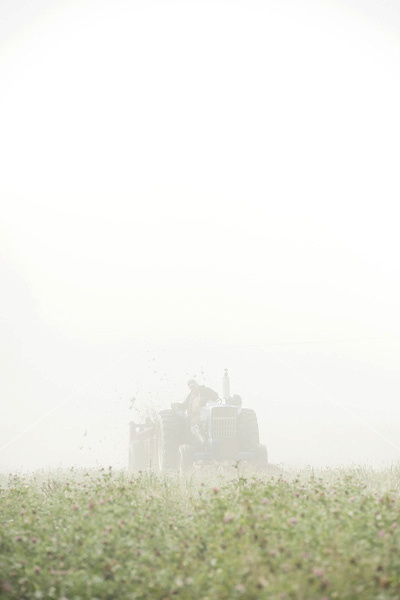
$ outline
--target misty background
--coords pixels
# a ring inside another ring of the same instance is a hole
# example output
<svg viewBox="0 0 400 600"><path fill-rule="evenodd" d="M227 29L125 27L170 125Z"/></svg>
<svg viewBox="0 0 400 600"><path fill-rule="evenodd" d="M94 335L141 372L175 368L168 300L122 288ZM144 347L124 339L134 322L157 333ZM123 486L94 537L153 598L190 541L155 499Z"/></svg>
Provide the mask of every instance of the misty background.
<svg viewBox="0 0 400 600"><path fill-rule="evenodd" d="M267 445L272 462L292 465L381 464L400 460L399 190L400 138L400 7L396 1L349 0L179 1L0 0L0 331L0 467L1 471L60 466L127 466L128 422L186 397L186 380L193 376L222 393L223 368L229 368L232 392L242 395L244 405L257 410L262 442Z"/></svg>

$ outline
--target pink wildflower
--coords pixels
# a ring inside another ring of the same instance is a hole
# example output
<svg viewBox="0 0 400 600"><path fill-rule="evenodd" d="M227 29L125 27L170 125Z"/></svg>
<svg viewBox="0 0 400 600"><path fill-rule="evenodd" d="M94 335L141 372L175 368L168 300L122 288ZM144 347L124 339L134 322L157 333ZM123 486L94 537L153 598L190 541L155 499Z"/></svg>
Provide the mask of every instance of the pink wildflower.
<svg viewBox="0 0 400 600"><path fill-rule="evenodd" d="M294 525L297 524L297 519L294 517L293 517L289 520L290 524Z"/></svg>
<svg viewBox="0 0 400 600"><path fill-rule="evenodd" d="M377 537L383 537L385 536L385 532L383 530L379 530L377 535L379 536Z"/></svg>
<svg viewBox="0 0 400 600"><path fill-rule="evenodd" d="M219 493L219 489L218 487L214 487L213 490L214 494L218 494Z"/></svg>
<svg viewBox="0 0 400 600"><path fill-rule="evenodd" d="M75 505L73 505L72 508L72 510L76 511L79 510L79 506Z"/></svg>
<svg viewBox="0 0 400 600"><path fill-rule="evenodd" d="M227 523L233 520L234 519L233 515L225 515L225 516L223 520L224 523Z"/></svg>
<svg viewBox="0 0 400 600"><path fill-rule="evenodd" d="M265 505L269 503L269 499L267 498L263 498L261 502Z"/></svg>
<svg viewBox="0 0 400 600"><path fill-rule="evenodd" d="M34 572L36 573L40 573L41 571L41 569L37 564L34 568Z"/></svg>
<svg viewBox="0 0 400 600"><path fill-rule="evenodd" d="M324 570L320 568L314 567L313 570L313 574L320 578L323 577L324 573Z"/></svg>

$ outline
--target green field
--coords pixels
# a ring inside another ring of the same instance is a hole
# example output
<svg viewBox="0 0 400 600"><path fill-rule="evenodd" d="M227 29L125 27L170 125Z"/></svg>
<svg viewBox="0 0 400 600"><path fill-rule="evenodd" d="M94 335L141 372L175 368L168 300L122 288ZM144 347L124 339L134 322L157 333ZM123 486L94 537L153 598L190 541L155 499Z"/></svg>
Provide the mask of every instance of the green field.
<svg viewBox="0 0 400 600"><path fill-rule="evenodd" d="M222 473L200 470L187 479L144 474L136 478L110 471L78 471L3 478L1 492L0 597L18 599L167 599L315 599L400 599L400 465L387 470L375 471L361 467L348 470L328 470L318 473L308 469L298 473L243 474L237 469Z"/></svg>

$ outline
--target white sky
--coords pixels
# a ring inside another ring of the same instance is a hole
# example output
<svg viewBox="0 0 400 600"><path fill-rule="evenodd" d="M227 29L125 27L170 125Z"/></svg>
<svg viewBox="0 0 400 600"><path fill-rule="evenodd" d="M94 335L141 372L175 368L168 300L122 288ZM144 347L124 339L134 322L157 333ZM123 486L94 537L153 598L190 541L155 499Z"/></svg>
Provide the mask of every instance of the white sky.
<svg viewBox="0 0 400 600"><path fill-rule="evenodd" d="M68 464L125 463L130 398L163 406L186 395L186 376L204 372L205 380L219 390L223 367L229 367L235 389L259 414L262 433L274 462L326 464L398 460L400 432L399 214L400 114L400 7L393 1L288 0L171 2L0 0L0 270L1 438L0 469ZM19 434L85 384L81 392L12 443ZM341 340L341 342L271 346L267 344Z"/></svg>

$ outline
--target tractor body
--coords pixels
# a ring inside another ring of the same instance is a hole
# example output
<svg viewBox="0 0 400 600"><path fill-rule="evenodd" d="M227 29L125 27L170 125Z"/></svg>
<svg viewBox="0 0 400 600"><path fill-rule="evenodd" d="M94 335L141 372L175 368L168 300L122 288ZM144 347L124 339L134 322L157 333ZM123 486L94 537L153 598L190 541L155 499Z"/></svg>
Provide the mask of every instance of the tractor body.
<svg viewBox="0 0 400 600"><path fill-rule="evenodd" d="M257 418L254 410L241 407L241 400L238 396L228 397L230 387L224 380L224 400L209 402L200 409L199 418L194 422L179 403L173 404L171 409L159 412L155 421L148 421L143 425L130 424L129 469L132 473L150 469L160 473L167 471L176 471L185 472L191 469L195 464L228 461L233 464L242 461L263 466L268 464L267 448L260 444Z"/></svg>

